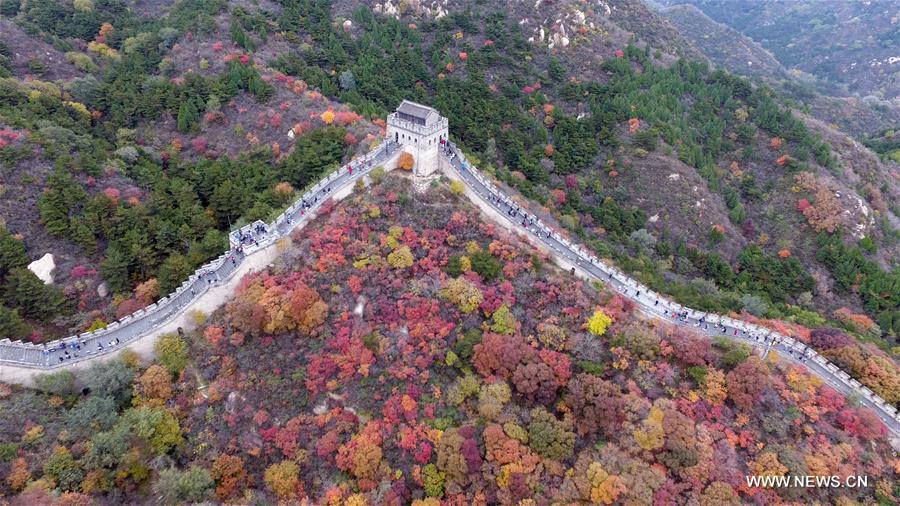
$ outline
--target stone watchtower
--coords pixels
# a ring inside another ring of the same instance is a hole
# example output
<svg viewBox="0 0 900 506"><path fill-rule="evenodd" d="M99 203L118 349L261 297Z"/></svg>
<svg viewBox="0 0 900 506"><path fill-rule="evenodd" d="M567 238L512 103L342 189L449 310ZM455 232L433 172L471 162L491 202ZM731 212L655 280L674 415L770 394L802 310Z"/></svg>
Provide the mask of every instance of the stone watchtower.
<svg viewBox="0 0 900 506"><path fill-rule="evenodd" d="M402 146L402 150L412 155L414 159L413 174L420 177L428 177L439 169L440 157L440 141L448 139L448 120L439 113L436 109L410 101L404 100L396 110L387 117L387 140L398 142Z"/></svg>

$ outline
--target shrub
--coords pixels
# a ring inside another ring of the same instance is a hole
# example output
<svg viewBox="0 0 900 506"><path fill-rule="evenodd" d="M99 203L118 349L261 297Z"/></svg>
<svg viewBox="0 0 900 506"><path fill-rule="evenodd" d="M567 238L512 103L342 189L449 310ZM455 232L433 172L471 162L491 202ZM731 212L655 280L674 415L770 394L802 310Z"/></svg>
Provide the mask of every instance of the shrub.
<svg viewBox="0 0 900 506"><path fill-rule="evenodd" d="M447 401L452 405L457 406L463 403L466 399L479 393L480 385L479 379L474 375L470 373L466 373L465 375L457 379L447 390Z"/></svg>
<svg viewBox="0 0 900 506"><path fill-rule="evenodd" d="M389 265L396 269L404 269L413 265L414 261L413 255L409 247L404 245L395 249L395 250L388 254L387 259Z"/></svg>
<svg viewBox="0 0 900 506"><path fill-rule="evenodd" d="M402 152L399 157L397 164L397 168L407 171L411 171L413 168L415 162L413 156L406 152Z"/></svg>
<svg viewBox="0 0 900 506"><path fill-rule="evenodd" d="M132 408L125 412L119 422L129 428L132 433L144 440L151 451L158 455L166 454L173 448L181 444L182 440L182 434L178 421L170 411L160 407L141 406L136 408Z"/></svg>
<svg viewBox="0 0 900 506"><path fill-rule="evenodd" d="M90 73L96 72L99 68L94 62L92 58L89 55L75 51L65 52L66 61L73 64L77 68L82 71Z"/></svg>
<svg viewBox="0 0 900 506"><path fill-rule="evenodd" d="M188 352L186 343L178 334L165 334L158 339L154 346L154 353L161 364L167 368L172 375L177 377L188 363Z"/></svg>
<svg viewBox="0 0 900 506"><path fill-rule="evenodd" d="M198 467L192 467L187 470L167 469L162 470L153 485L153 491L162 503L168 505L191 503L200 503L207 500L214 485L214 482L208 470Z"/></svg>
<svg viewBox="0 0 900 506"><path fill-rule="evenodd" d="M478 410L480 415L488 420L492 420L496 418L511 399L511 392L508 385L502 381L482 385L479 393L478 404Z"/></svg>
<svg viewBox="0 0 900 506"><path fill-rule="evenodd" d="M369 172L369 176L374 184L380 184L383 179L385 174L385 170L383 166L378 166L373 169Z"/></svg>
<svg viewBox="0 0 900 506"><path fill-rule="evenodd" d="M512 335L516 332L518 323L515 317L510 311L508 306L504 304L497 309L492 315L491 331L500 334Z"/></svg>
<svg viewBox="0 0 900 506"><path fill-rule="evenodd" d="M63 370L57 372L39 375L35 376L35 384L38 389L53 395L66 396L74 395L76 393L75 382L75 376L70 370Z"/></svg>
<svg viewBox="0 0 900 506"><path fill-rule="evenodd" d="M469 257L471 264L471 269L480 275L481 277L487 281L491 281L497 278L502 269L501 262L488 252L482 250L472 253Z"/></svg>
<svg viewBox="0 0 900 506"><path fill-rule="evenodd" d="M454 351L456 352L457 356L466 361L468 361L473 357L474 351L474 347L481 342L482 336L482 332L477 328L470 328L459 336L454 346Z"/></svg>
<svg viewBox="0 0 900 506"><path fill-rule="evenodd" d="M119 406L113 398L107 396L91 395L86 399L81 401L67 413L66 425L74 432L90 434L110 429L117 420Z"/></svg>
<svg viewBox="0 0 900 506"><path fill-rule="evenodd" d="M444 492L445 473L438 471L437 467L433 463L429 463L423 468L422 473L425 492L428 497L432 497L439 498L443 496Z"/></svg>
<svg viewBox="0 0 900 506"><path fill-rule="evenodd" d="M69 491L74 490L81 481L83 477L83 473L80 467L76 462L68 449L62 446L57 446L51 455L45 462L43 466L44 474L52 479L60 489Z"/></svg>
<svg viewBox="0 0 900 506"><path fill-rule="evenodd" d="M443 288L439 291L440 296L457 306L460 311L464 313L470 313L479 307L484 299L481 290L476 286L463 278L456 278L448 281Z"/></svg>

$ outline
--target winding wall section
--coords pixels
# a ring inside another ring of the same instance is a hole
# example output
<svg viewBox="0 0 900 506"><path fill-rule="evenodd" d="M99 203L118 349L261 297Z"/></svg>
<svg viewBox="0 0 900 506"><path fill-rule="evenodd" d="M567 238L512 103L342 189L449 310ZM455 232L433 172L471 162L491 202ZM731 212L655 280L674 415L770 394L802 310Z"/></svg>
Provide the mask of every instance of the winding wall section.
<svg viewBox="0 0 900 506"><path fill-rule="evenodd" d="M78 334L54 341L37 345L20 341L12 341L8 338L0 340L0 369L23 368L38 370L50 370L63 368L115 352L148 335L174 318L192 308L197 301L210 290L228 280L237 272L248 257L267 248L312 217L321 204L337 192L345 190L378 165L387 161L398 152L397 143L385 142L372 151L324 176L271 223L255 222L229 234L231 248L217 258L199 268L173 292L155 303L110 324L104 329ZM0 378L6 380L14 376L7 371L0 371Z"/></svg>
<svg viewBox="0 0 900 506"><path fill-rule="evenodd" d="M548 251L559 261L574 268L581 274L600 281L632 300L647 314L680 324L691 325L710 335L718 335L748 343L767 352L773 349L789 360L803 365L838 391L858 398L861 403L875 411L891 432L893 447L900 448L900 415L895 408L814 350L794 338L742 321L685 307L669 300L599 259L583 247L570 241L519 206L470 164L456 146L450 143L442 153L441 165L466 184L469 195L480 200L479 204L496 211L497 216L506 218L506 225L523 232L528 238ZM142 338L191 308L204 293L232 277L247 257L267 247L310 219L321 204L336 192L343 191L374 168L397 154L399 145L388 140L372 151L323 177L271 223L256 222L230 234L231 249L198 269L177 290L149 306L110 324L106 328L39 345L6 339L0 340L0 368L32 369L36 371L58 369L116 351ZM0 373L0 379L11 375Z"/></svg>

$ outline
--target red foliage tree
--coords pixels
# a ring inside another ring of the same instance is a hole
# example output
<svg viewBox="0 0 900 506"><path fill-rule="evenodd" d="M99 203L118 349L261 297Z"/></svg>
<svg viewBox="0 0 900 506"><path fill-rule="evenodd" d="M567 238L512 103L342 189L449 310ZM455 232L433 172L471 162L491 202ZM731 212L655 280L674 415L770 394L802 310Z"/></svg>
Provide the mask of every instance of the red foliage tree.
<svg viewBox="0 0 900 506"><path fill-rule="evenodd" d="M726 379L728 394L739 408L749 410L758 399L762 392L769 386L770 380L768 368L757 356L751 356L727 374Z"/></svg>
<svg viewBox="0 0 900 506"><path fill-rule="evenodd" d="M712 350L711 341L707 337L699 335L693 332L684 330L680 328L672 328L670 333L667 338L674 352L675 357L683 364L687 366L703 366L709 363L712 357Z"/></svg>
<svg viewBox="0 0 900 506"><path fill-rule="evenodd" d="M488 332L483 335L481 343L474 346L474 353L473 362L480 375L487 377L499 377L505 379L509 379L521 361L534 354L534 350L529 346L521 335L505 335Z"/></svg>
<svg viewBox="0 0 900 506"><path fill-rule="evenodd" d="M220 345L224 338L224 330L221 326L209 325L204 332L204 336L205 340L215 347Z"/></svg>
<svg viewBox="0 0 900 506"><path fill-rule="evenodd" d="M288 420L284 427L280 428L276 434L274 442L276 447L280 449L285 458L292 459L296 456L300 448L298 438L299 440L300 431L304 423L304 419L300 416Z"/></svg>
<svg viewBox="0 0 900 506"><path fill-rule="evenodd" d="M810 334L811 341L810 344L817 349L824 350L855 345L855 340L844 332L838 329L829 327L813 329Z"/></svg>
<svg viewBox="0 0 900 506"><path fill-rule="evenodd" d="M205 154L208 148L208 142L206 138L202 136L192 138L191 144L192 148L196 153L201 154Z"/></svg>
<svg viewBox="0 0 900 506"><path fill-rule="evenodd" d="M542 362L531 360L533 361L523 362L518 365L515 370L512 377L512 381L518 393L531 402L536 402L542 404L548 404L555 400L557 394L558 384L553 370L546 364Z"/></svg>
<svg viewBox="0 0 900 506"><path fill-rule="evenodd" d="M836 418L842 429L851 434L867 440L881 438L887 434L887 429L875 413L870 410L863 408L858 409L850 408L846 408L839 412Z"/></svg>
<svg viewBox="0 0 900 506"><path fill-rule="evenodd" d="M542 362L552 369L557 383L561 387L567 385L572 376L571 367L571 361L568 355L547 349L543 349L538 352L538 356Z"/></svg>
<svg viewBox="0 0 900 506"><path fill-rule="evenodd" d="M575 429L582 435L600 431L607 435L612 435L621 425L624 420L624 401L621 390L617 385L593 375L583 373L574 377L569 383L567 400L572 409L577 421Z"/></svg>

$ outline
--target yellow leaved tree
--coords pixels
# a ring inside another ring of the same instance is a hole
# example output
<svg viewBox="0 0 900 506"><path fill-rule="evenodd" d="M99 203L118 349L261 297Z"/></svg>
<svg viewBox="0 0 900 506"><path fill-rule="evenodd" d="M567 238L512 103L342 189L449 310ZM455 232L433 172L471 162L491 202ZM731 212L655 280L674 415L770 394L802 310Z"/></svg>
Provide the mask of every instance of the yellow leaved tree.
<svg viewBox="0 0 900 506"><path fill-rule="evenodd" d="M612 322L612 319L601 310L597 309L587 323L589 332L597 336L602 336Z"/></svg>

